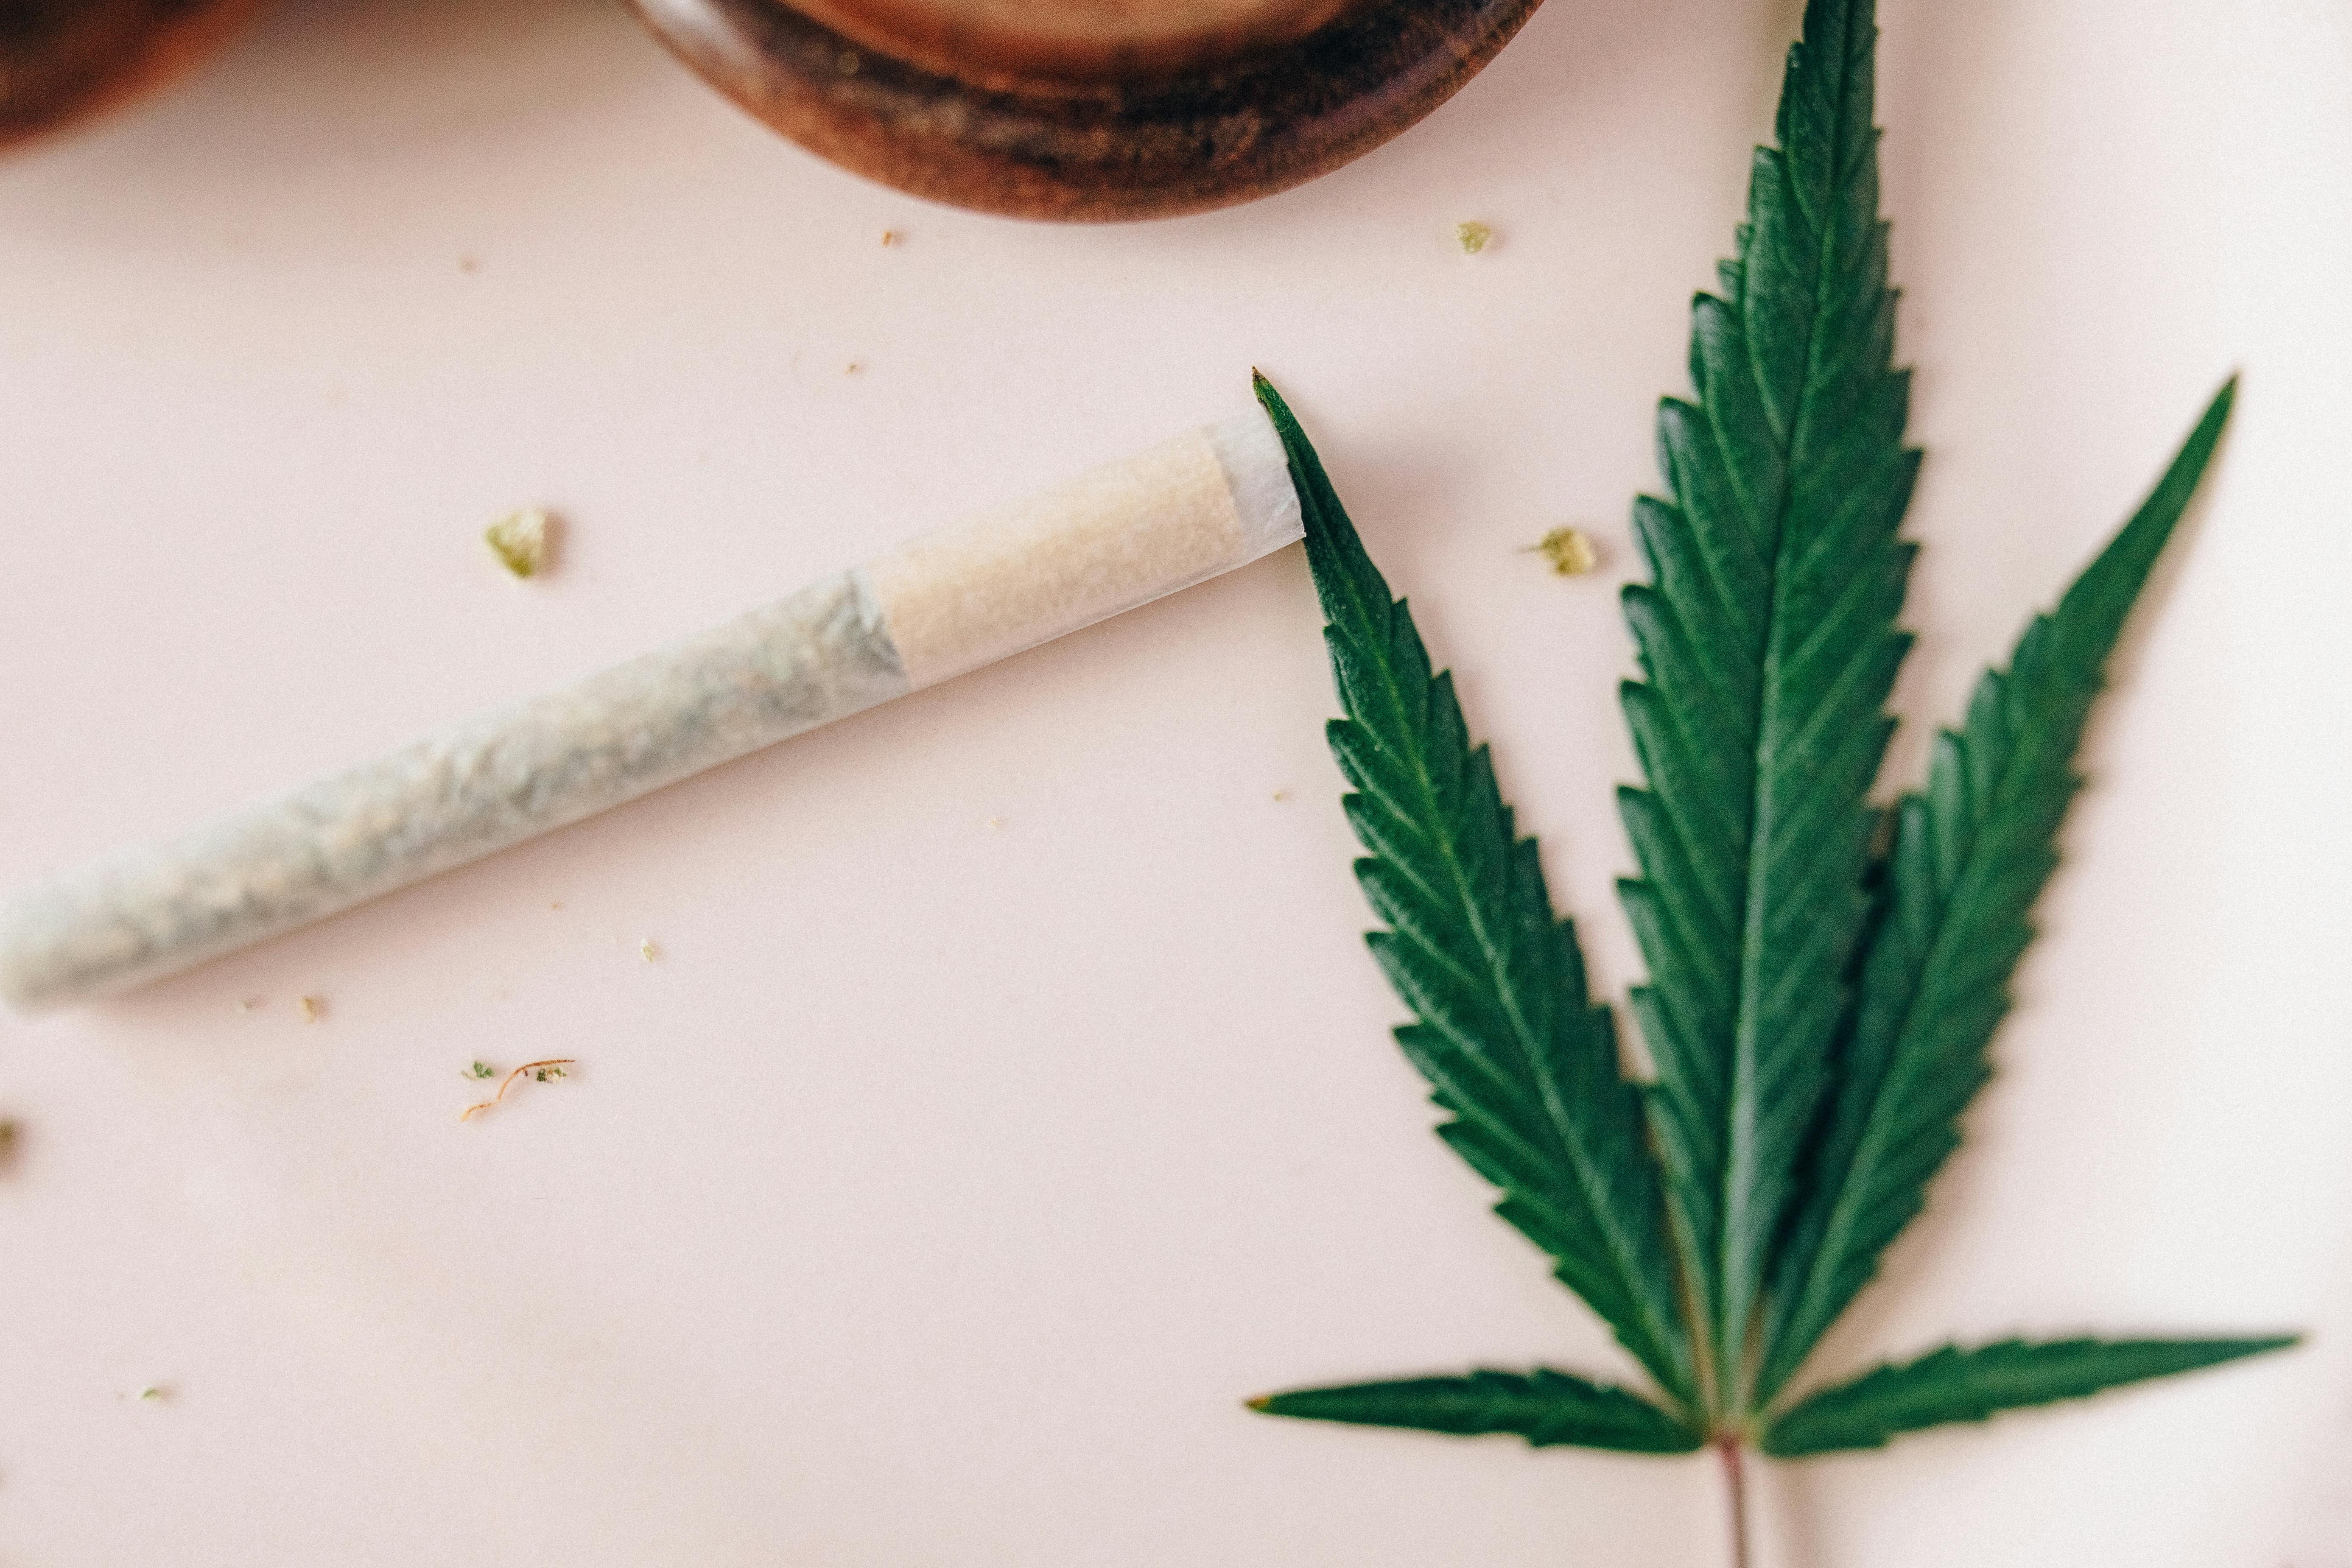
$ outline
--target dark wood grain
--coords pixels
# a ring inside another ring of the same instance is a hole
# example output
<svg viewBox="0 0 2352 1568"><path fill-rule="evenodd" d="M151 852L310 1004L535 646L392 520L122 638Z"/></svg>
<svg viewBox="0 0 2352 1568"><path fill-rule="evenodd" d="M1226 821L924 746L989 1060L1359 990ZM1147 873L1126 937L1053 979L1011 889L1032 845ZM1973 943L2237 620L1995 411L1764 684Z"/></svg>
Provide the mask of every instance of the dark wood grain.
<svg viewBox="0 0 2352 1568"><path fill-rule="evenodd" d="M861 174L934 200L1010 215L1071 222L1162 216L1242 203L1298 184L1360 155L1413 123L1457 89L1514 34L1540 0L1361 0L1308 36L1184 72L982 85L861 45L779 0L630 0L635 8L679 57L768 124L816 153Z"/></svg>
<svg viewBox="0 0 2352 1568"><path fill-rule="evenodd" d="M194 64L258 8L263 0L0 0L0 147L64 126L158 84Z"/></svg>

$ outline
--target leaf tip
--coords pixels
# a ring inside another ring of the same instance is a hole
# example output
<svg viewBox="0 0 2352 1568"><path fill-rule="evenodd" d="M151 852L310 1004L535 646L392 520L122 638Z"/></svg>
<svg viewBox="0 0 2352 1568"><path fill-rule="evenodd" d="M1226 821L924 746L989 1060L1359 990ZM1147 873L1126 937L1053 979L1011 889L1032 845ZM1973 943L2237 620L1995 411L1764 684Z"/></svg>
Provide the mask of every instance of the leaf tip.
<svg viewBox="0 0 2352 1568"><path fill-rule="evenodd" d="M1253 392L1257 401L1279 428L1287 426L1295 426L1296 421L1285 400L1269 378L1259 369L1253 367L1252 374Z"/></svg>
<svg viewBox="0 0 2352 1568"><path fill-rule="evenodd" d="M2233 405L2243 375L2241 370L2233 369L2224 381L2213 397L2209 407L2208 417L2217 421L2226 421Z"/></svg>
<svg viewBox="0 0 2352 1568"><path fill-rule="evenodd" d="M1265 1413L1271 1411L1276 1396L1265 1395L1252 1398L1244 1401L1245 1407L1253 1412Z"/></svg>

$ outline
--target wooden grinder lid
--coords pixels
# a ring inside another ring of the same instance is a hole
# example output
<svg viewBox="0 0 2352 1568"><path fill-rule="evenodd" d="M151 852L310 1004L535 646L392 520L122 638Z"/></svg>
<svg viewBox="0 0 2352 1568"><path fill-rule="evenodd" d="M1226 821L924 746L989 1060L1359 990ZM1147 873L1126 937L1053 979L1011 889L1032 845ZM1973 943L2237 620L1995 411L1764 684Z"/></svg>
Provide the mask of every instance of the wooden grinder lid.
<svg viewBox="0 0 2352 1568"><path fill-rule="evenodd" d="M1471 77L1516 31L1539 0L628 0L680 58L772 127L843 166L934 200L1040 219L1097 221L1167 216L1251 200L1333 168L1411 125Z"/></svg>
<svg viewBox="0 0 2352 1568"><path fill-rule="evenodd" d="M991 87L1097 84L1194 69L1246 50L1290 42L1313 31L1349 7L1350 0L791 0L796 8L845 37L940 73Z"/></svg>

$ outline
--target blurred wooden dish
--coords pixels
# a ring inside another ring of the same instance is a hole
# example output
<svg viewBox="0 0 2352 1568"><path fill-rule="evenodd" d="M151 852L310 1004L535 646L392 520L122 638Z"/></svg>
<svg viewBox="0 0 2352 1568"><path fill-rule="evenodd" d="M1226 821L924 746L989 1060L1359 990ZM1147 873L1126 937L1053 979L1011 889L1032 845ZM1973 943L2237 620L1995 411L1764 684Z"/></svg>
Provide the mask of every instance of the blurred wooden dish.
<svg viewBox="0 0 2352 1568"><path fill-rule="evenodd" d="M1289 187L1345 163L1408 127L1457 89L1513 35L1540 0L630 0L644 20L690 66L779 132L845 167L931 199L1015 216L1062 220L1108 220L1167 216L1239 203Z"/></svg>
<svg viewBox="0 0 2352 1568"><path fill-rule="evenodd" d="M1105 80L1168 74L1204 66L1254 47L1295 41L1348 9L1352 0L791 0L799 11L863 47L877 49L935 73L1003 90L1059 82L1081 88Z"/></svg>
<svg viewBox="0 0 2352 1568"><path fill-rule="evenodd" d="M258 9L263 0L0 0L0 147L54 130L160 84L194 64Z"/></svg>

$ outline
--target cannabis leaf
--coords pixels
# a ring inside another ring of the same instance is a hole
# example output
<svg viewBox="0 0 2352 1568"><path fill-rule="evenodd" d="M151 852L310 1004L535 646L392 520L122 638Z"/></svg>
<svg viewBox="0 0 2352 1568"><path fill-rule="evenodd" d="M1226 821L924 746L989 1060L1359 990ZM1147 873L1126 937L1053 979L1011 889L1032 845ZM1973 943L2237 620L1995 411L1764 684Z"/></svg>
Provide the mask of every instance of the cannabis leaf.
<svg viewBox="0 0 2352 1568"><path fill-rule="evenodd" d="M1622 1076L1611 1015L1591 1004L1572 926L1554 919L1533 840L1517 840L1484 748L1472 749L1449 675L1434 674L1405 605L1392 601L1297 427L1263 377L1257 384L1283 434L1307 521L1307 544L1346 718L1331 721L1326 735L1355 793L1345 808L1370 856L1356 867L1368 899L1392 929L1369 938L1374 955L1422 1022L1397 1030L1397 1039L1454 1117L1440 1135L1505 1194L1497 1212L1555 1259L1559 1277L1612 1325L1620 1340L1674 1400L1688 1407L1696 1394L1638 1092Z"/></svg>
<svg viewBox="0 0 2352 1568"><path fill-rule="evenodd" d="M1873 1274L1879 1256L1923 1205L1927 1183L1958 1142L1958 1118L1990 1073L1985 1047L2008 1005L2008 983L2032 934L2029 911L2057 863L2055 835L2080 781L2072 765L2105 664L2130 609L2217 446L2234 401L2235 379L2221 390L2146 503L2049 614L2033 618L2006 671L1989 671L1979 682L1963 731L1939 736L1926 793L1901 801L1880 898L1884 911L1863 971L1858 1005L1841 1059L1837 1100L1813 1160L1810 1195L1784 1250L1759 1394L1771 1398Z"/></svg>
<svg viewBox="0 0 2352 1568"><path fill-rule="evenodd" d="M1863 881L1874 817L1864 803L1893 729L1882 708L1909 641L1894 628L1913 551L1895 538L1919 460L1902 445L1908 377L1894 371L1885 226L1877 220L1870 7L1832 3L1809 7L1804 41L1792 52L1778 121L1782 150L1759 152L1738 260L1720 268L1726 298L1696 300L1691 363L1698 401L1663 403L1658 433L1674 501L1645 498L1634 509L1635 535L1657 581L1624 597L1647 681L1627 685L1622 702L1650 788L1621 792L1621 810L1644 875L1621 889L1653 976L1631 999L1658 1070L1657 1126L1715 1413L1743 1411L1749 1400L1751 1333L1770 1252L1800 1179L1799 1161L1826 1081L1832 1037L1847 1008L1847 972L1868 910Z"/></svg>
<svg viewBox="0 0 2352 1568"><path fill-rule="evenodd" d="M1644 1453L1687 1453L1704 1446L1700 1434L1637 1394L1556 1371L1540 1369L1528 1375L1486 1370L1460 1377L1438 1377L1294 1392L1251 1401L1252 1408L1269 1414L1336 1422L1407 1427L1456 1435L1514 1434L1536 1447L1570 1445Z"/></svg>
<svg viewBox="0 0 2352 1568"><path fill-rule="evenodd" d="M2010 1341L1965 1351L1948 1345L1906 1364L1883 1366L1852 1382L1817 1394L1778 1416L1762 1437L1763 1451L1779 1458L1797 1458L1841 1450L1880 1447L1901 1433L1954 1422L1984 1420L1997 1412L2083 1397L2117 1386L2213 1365L2294 1344L2292 1337L2175 1342L2106 1342L2081 1339L2039 1343Z"/></svg>
<svg viewBox="0 0 2352 1568"><path fill-rule="evenodd" d="M1368 900L1386 926L1367 942L1416 1021L1395 1034L1448 1118L1439 1134L1502 1194L1496 1211L1536 1243L1651 1376L1655 1395L1546 1368L1293 1391L1253 1403L1275 1415L1664 1454L1718 1444L1733 1469L1748 1443L1782 1458L1882 1444L1901 1432L2059 1400L2284 1347L2291 1339L2018 1342L1943 1351L1798 1398L1784 1392L1922 1203L1977 1089L2077 779L2072 759L2125 619L2217 448L2234 395L2225 384L2140 510L1976 693L1961 732L1941 737L1925 791L1883 813L1868 801L1893 725L1884 705L1910 639L1895 626L1914 547L1897 537L1919 459L1903 442L1908 377L1895 368L1885 226L1878 219L1871 0L1811 0L1785 78L1775 149L1759 151L1737 258L1694 307L1693 400L1665 399L1658 424L1669 495L1635 503L1635 533L1654 580L1623 595L1643 674L1622 696L1647 784L1619 797L1643 876L1620 889L1651 973L1630 998L1657 1073L1649 1086L1624 1076L1609 1009L1592 1003L1573 928L1552 911L1533 841L1520 838L1453 691L1363 547L1295 417L1262 376L1256 388L1288 452L1343 716L1329 726Z"/></svg>

